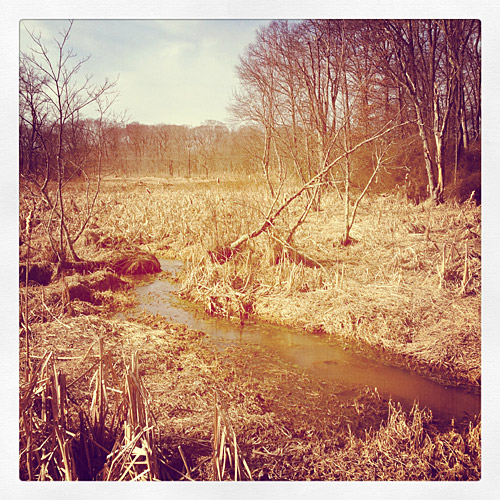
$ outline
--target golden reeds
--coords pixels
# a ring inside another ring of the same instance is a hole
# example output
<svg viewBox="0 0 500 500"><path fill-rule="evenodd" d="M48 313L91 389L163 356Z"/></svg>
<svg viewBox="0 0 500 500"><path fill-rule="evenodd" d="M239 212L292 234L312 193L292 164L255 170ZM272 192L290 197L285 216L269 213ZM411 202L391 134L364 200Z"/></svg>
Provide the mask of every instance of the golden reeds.
<svg viewBox="0 0 500 500"><path fill-rule="evenodd" d="M123 424L123 433L121 439L117 439L113 448L107 457L107 461L102 472L102 479L107 481L112 480L122 481L127 480L160 480L161 478L156 450L155 435L155 426L149 404L149 398L140 377L137 353L133 353L130 364L126 368L124 389L122 395L122 401L120 405L122 413L118 419Z"/></svg>
<svg viewBox="0 0 500 500"><path fill-rule="evenodd" d="M379 418L381 402L368 400L355 405L335 398L318 401L320 390L293 394L301 374L290 371L264 351L258 357L267 361L252 368L252 356L225 352L221 363L220 347L211 351L207 340L201 349L183 329L177 332L157 319L147 319L155 328L144 333L134 322L120 327L127 332L126 342L141 350L141 365L156 373L145 385L139 376L137 358L119 372L104 346L95 356L94 376L88 399L74 393L84 382L59 376L53 357L42 352L52 336L79 346L92 321L119 339L121 334L102 320L80 315L76 300L69 299L75 316L70 323L61 310L61 291L53 283L41 294L31 287L28 294L30 318L38 345L29 345L33 364L20 391L20 458L22 479L67 479L152 480L163 478L163 463L178 473L178 478L191 479L302 479L477 479L480 474L480 424L472 421L468 429L438 430L420 408L409 415L396 407ZM325 194L322 212L313 212L294 234L294 248L322 265L314 268L287 256L273 259L272 237L262 236L248 242L227 259L210 259L210 254L242 234L249 234L271 201L260 186L225 186L209 187L182 183L165 191L151 185L148 199L130 185L118 195L113 185L103 189L103 200L96 218L100 237L93 244L77 248L86 258L98 260L106 250L118 256L119 272L144 270L129 248L186 261L180 289L184 296L206 305L207 311L242 321L250 313L274 322L296 325L384 349L441 370L467 384L480 382L481 214L479 207L459 207L449 204L430 210L385 197L371 199L368 207L361 207L352 234L358 242L345 249L334 245L342 229L341 211L335 198ZM160 453L152 409L162 409L161 426L168 436L169 460ZM286 235L296 217L291 206L272 230ZM32 228L33 248L42 248L43 223ZM215 390L231 403L226 407L212 401ZM52 414L67 427L51 426ZM43 221L43 207L38 207L37 220ZM152 399L144 389L154 387ZM80 401L76 406L67 393ZM242 449L249 462L246 470ZM50 314L41 306L40 295ZM312 387L311 380L301 386Z"/></svg>
<svg viewBox="0 0 500 500"><path fill-rule="evenodd" d="M213 467L213 476L214 480L221 481L226 477L226 472L233 471L231 475L234 481L245 480L243 479L252 480L252 475L244 457L241 454L237 441L237 436L227 416L215 393L214 400L213 437L213 455L212 459Z"/></svg>
<svg viewBox="0 0 500 500"><path fill-rule="evenodd" d="M65 375L57 371L49 353L41 360L36 368L32 368L27 377L27 383L21 387L20 414L20 461L21 469L26 475L25 479L32 480L73 480L77 479L74 454L71 444L75 434L69 430L72 423L72 418L67 405L66 379Z"/></svg>
<svg viewBox="0 0 500 500"><path fill-rule="evenodd" d="M28 381L21 389L20 412L20 454L21 478L29 480L61 480L96 479L106 481L139 480L161 480L160 468L156 450L155 425L149 405L148 396L140 377L137 353L133 353L130 365L126 366L125 378L123 387L109 387L109 376L117 384L118 379L111 362L103 350L103 338L99 338L98 367L92 378L94 388L88 410L75 406L68 397L66 375L58 371L52 355L48 353L28 375ZM113 405L110 400L110 391L115 394Z"/></svg>
<svg viewBox="0 0 500 500"><path fill-rule="evenodd" d="M29 479L26 465L29 454L33 481L40 478L38 463L48 463L45 479L64 480L65 467L56 434L44 444L49 431L47 423L41 424L41 408L45 408L45 422L50 422L52 407L50 395L38 391L46 378L54 373L52 361L67 370L66 403L58 406L64 409L66 433L70 446L65 452L68 464L73 459L78 479L129 480L154 479L158 470L161 479L218 480L218 469L223 480L248 479L297 480L388 480L396 478L404 480L476 479L480 473L480 427L475 420L468 427L436 428L427 411L405 412L393 404L393 409L371 392L352 391L352 395L338 399L335 386L328 388L263 348L234 345L222 351L220 345L157 316L142 316L134 323L91 317L64 318L64 337L55 335L62 329L55 323L35 326L36 338L45 338L48 343L36 347L34 355L57 346L57 353L38 357L31 386L21 384L21 453L22 479ZM36 454L42 446L47 458L37 462ZM102 334L105 341L101 350L96 332ZM141 348L141 367L133 353ZM103 441L97 442L98 429L104 430ZM32 447L27 446L30 425ZM92 421L91 410L94 406L96 419ZM47 434L40 436L40 428L47 429ZM105 417L106 425L99 425Z"/></svg>
<svg viewBox="0 0 500 500"><path fill-rule="evenodd" d="M25 275L24 320L25 341L26 349L26 374L31 371L30 349L29 334L30 336L29 321L29 311L28 288L30 268L30 257L31 239L32 229L33 209L31 209L28 214L25 221L25 228L27 249L25 271Z"/></svg>
<svg viewBox="0 0 500 500"><path fill-rule="evenodd" d="M294 220L292 207L270 234L239 248L238 254L212 259L214 245L234 240L235 225L245 234L258 213L258 205L245 204L246 211L237 203L240 193L228 193L217 208L217 225L212 225L208 212L204 214L202 205L210 199L211 192L194 192L192 209L181 213L180 227L184 225L197 235L198 241L179 240L171 234L169 246L180 250L174 256L186 260L186 269L181 278L181 293L183 297L202 303L209 314L239 318L241 309L273 322L301 326L315 331L320 330L354 341L389 347L397 354L406 348L409 339L416 340L428 324L441 322L444 311L463 307L462 298L476 302L479 310L481 269L480 242L476 236L480 231L480 209L471 207L466 210L451 203L431 210L427 207L408 205L388 197L374 198L369 206L360 209L358 222L353 229L353 236L359 242L347 248L335 246L336 234L342 232L341 208L331 196L324 196L324 210L310 215L294 236L295 249L275 248L277 239L271 236L286 233L287 223ZM460 336L466 333L458 322L454 332ZM408 310L413 318L410 330L407 325ZM466 247L466 256L457 250L462 244ZM480 328L480 318L476 315L476 328ZM179 249L180 241L188 245ZM318 267L309 267L309 261Z"/></svg>

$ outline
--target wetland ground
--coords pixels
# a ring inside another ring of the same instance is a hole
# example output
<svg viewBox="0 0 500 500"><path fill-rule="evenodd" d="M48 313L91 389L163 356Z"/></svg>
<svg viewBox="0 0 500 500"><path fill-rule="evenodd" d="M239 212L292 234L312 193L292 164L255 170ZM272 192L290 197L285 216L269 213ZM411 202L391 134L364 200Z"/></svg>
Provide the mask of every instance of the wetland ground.
<svg viewBox="0 0 500 500"><path fill-rule="evenodd" d="M459 422L437 423L429 411L415 406L409 412L371 390L356 390L341 399L292 363L284 361L265 349L232 344L222 350L203 333L153 315L136 313L137 298L127 280L126 256L137 269L139 259L154 264L154 258L182 260L184 267L177 277L180 296L201 305L206 312L239 324L251 318L294 327L352 346L365 354L414 370L436 381L480 391L481 380L481 209L473 204L414 205L395 195L377 196L361 206L352 234L355 243L347 247L337 245L342 230L341 205L329 194L296 233L293 253L277 245L300 211L291 207L270 231L252 240L230 259L215 259L218 250L251 230L271 201L264 187L248 179L223 181L107 178L103 181L96 216L77 245L79 257L100 266L76 266L58 273L45 237L44 223L49 215L40 204L35 207L27 288L22 285L27 245L20 244L20 467L22 479L133 479L192 480L235 479L272 480L478 480L481 476L481 415ZM20 236L31 202L29 192L20 192ZM47 423L57 415L66 433L61 435ZM75 219L83 190L74 185ZM29 326L30 364L26 354L25 320ZM131 409L136 408L136 427L130 428Z"/></svg>

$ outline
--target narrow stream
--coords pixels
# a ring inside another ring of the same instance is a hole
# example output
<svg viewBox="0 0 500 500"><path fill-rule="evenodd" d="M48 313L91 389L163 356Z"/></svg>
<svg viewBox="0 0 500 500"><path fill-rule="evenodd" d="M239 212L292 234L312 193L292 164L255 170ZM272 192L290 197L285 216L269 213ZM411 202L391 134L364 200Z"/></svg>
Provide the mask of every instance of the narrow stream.
<svg viewBox="0 0 500 500"><path fill-rule="evenodd" d="M335 382L335 385L327 384L328 390L335 386L340 394L345 393L352 389L368 386L377 389L382 397L400 402L404 408L410 409L416 399L421 407L429 407L436 418L443 420L470 418L480 413L480 395L469 392L465 389L445 386L432 381L414 372L385 365L358 355L343 347L334 345L320 337L306 333L296 328L277 326L255 321L246 322L242 327L224 319L208 316L196 305L181 299L174 294L178 287L168 280L161 280L154 276L146 276L134 279L140 308L152 314L157 314L170 319L174 322L184 324L193 329L199 330L216 339L235 343L244 342L248 345L256 344L270 349L282 358L302 368L313 377L328 382ZM183 266L180 261L160 261L163 270L174 275Z"/></svg>

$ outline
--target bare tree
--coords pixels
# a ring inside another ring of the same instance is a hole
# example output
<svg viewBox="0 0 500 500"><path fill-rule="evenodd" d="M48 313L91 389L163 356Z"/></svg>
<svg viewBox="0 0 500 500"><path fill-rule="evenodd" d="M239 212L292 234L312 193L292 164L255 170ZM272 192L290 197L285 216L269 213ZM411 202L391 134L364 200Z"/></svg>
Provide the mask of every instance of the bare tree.
<svg viewBox="0 0 500 500"><path fill-rule="evenodd" d="M208 178L210 168L215 169L215 164L220 151L222 150L224 140L228 133L227 127L221 122L214 120L207 120L201 125L191 130L195 148L200 160L201 166L205 172L205 177Z"/></svg>
<svg viewBox="0 0 500 500"><path fill-rule="evenodd" d="M21 100L21 116L26 117L25 108L27 102L32 116L29 126L41 144L45 163L43 172L21 173L47 206L50 214L47 229L49 240L59 263L66 263L68 259L79 260L74 247L92 216L99 191L104 139L103 134L105 119L116 96L114 89L116 82L106 81L100 85L93 84L91 76L81 77L79 73L87 58L74 63L75 53L67 47L72 26L73 22L54 39L55 49L53 54L40 35L28 30L32 46L29 51L21 54L21 80L26 83L19 89L24 96ZM81 211L82 216L78 224L71 224L66 212L68 200L65 191L68 181L75 176L83 176L87 184L87 196ZM86 135L89 148L83 156L75 155L74 140L82 141L82 134ZM82 112L95 106L96 119L91 122L82 122ZM42 105L36 105L29 90L35 88L38 101ZM84 160L91 160L91 165L84 164ZM55 190L51 187L55 181Z"/></svg>
<svg viewBox="0 0 500 500"><path fill-rule="evenodd" d="M478 98L480 91L480 53L479 49L480 33L480 25L478 20L443 20L439 22L446 35L446 51L449 65L453 68L456 76L456 91L454 96L453 109L456 120L450 124L454 128L455 152L454 181L457 182L457 174L460 157L463 150L469 150L470 139L477 139L480 134L480 102Z"/></svg>
<svg viewBox="0 0 500 500"><path fill-rule="evenodd" d="M257 31L257 41L249 46L244 55L240 57L240 62L236 69L240 81L241 91L235 93L230 109L234 117L242 122L257 124L262 134L262 149L260 162L271 196L274 196L275 190L270 173L270 165L272 153L272 143L276 125L276 92L275 83L277 67L268 51L269 44L268 40L269 30L264 28Z"/></svg>
<svg viewBox="0 0 500 500"><path fill-rule="evenodd" d="M43 151L47 146L44 139L46 134L50 135L50 128L47 118L48 113L47 106L47 101L42 92L43 87L45 84L45 79L34 70L27 62L22 53L20 58L19 79L19 104L20 108L19 113L19 141L20 173L27 174L36 175L42 167L41 163L43 156Z"/></svg>
<svg viewBox="0 0 500 500"><path fill-rule="evenodd" d="M364 27L351 21L311 20L297 23L276 20L259 31L257 42L252 45L240 62L239 75L243 85L243 92L238 95L234 109L236 117L259 123L263 129L264 169L269 183L271 163L269 159L272 144L279 167L291 159L301 185L296 194L287 199L280 199L280 190L269 188L275 200L266 219L274 221L288 204L305 194L306 200L301 214L285 238L289 244L298 227L305 221L310 209L319 209L321 194L328 184L342 184L343 190L336 189L344 203L344 233L340 241L346 245L350 242L350 234L359 204L367 192L385 159L384 155L390 146L381 148L376 140L403 125L399 119L386 122L368 115L371 79L375 72L369 51L357 45L365 39L356 35ZM370 171L366 182L359 192L351 209L352 196L351 185L355 165ZM362 165L355 156L370 146L374 160ZM265 221L250 237L257 235L269 227ZM361 51L364 55L362 68L355 65ZM361 110L361 118L353 116L356 110Z"/></svg>
<svg viewBox="0 0 500 500"><path fill-rule="evenodd" d="M264 219L254 230L241 236L231 243L223 248L217 251L217 258L224 260L232 257L245 242L269 230L287 207L293 202L298 199L306 192L310 190L317 190L321 183L321 181L333 168L338 166L345 157L354 153L363 147L378 140L391 133L403 124L397 124L395 125L388 125L371 136L352 146L349 150L345 151L331 161L325 163L318 173L305 184L299 188L292 194L287 197L280 203L278 203L279 192L270 206ZM351 227L354 220L355 214L360 201L364 196L368 188L383 162L383 153L377 156L377 163L370 179L365 188L356 201L354 210L351 217ZM303 222L310 208L310 204L308 204L294 226L294 231L297 226ZM290 240L289 236L286 240Z"/></svg>
<svg viewBox="0 0 500 500"><path fill-rule="evenodd" d="M453 110L457 102L457 92L460 97L462 82L462 63L469 44L474 42L473 32L478 30L474 22L466 22L458 20L403 20L395 21L372 22L372 37L379 40L379 62L391 76L406 92L413 105L423 150L430 194L435 204L442 202L446 179L445 153L447 132Z"/></svg>

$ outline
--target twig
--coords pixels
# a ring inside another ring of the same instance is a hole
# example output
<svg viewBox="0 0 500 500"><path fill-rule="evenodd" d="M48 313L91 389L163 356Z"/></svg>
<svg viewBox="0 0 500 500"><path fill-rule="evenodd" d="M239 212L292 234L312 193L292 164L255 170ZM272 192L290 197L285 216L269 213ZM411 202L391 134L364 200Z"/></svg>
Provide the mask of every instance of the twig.
<svg viewBox="0 0 500 500"><path fill-rule="evenodd" d="M179 444L178 448L180 455L186 469L186 473L188 478L191 478L191 472L186 459L182 450L182 448Z"/></svg>
<svg viewBox="0 0 500 500"><path fill-rule="evenodd" d="M42 304L53 319L59 323L63 326L68 329L72 329L71 328L70 326L63 323L56 317L54 316L45 303L42 297Z"/></svg>

